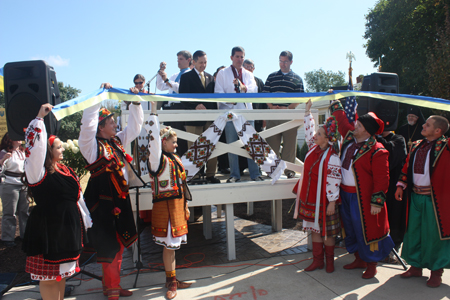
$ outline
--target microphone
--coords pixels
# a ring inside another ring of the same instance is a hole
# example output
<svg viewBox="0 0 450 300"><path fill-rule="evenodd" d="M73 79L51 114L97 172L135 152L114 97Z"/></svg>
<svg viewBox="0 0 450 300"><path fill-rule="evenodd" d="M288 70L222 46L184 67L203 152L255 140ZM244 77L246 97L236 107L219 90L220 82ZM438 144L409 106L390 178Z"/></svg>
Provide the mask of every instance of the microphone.
<svg viewBox="0 0 450 300"><path fill-rule="evenodd" d="M236 88L240 91L239 92L241 91L240 82L237 78L237 84L234 84L235 88Z"/></svg>

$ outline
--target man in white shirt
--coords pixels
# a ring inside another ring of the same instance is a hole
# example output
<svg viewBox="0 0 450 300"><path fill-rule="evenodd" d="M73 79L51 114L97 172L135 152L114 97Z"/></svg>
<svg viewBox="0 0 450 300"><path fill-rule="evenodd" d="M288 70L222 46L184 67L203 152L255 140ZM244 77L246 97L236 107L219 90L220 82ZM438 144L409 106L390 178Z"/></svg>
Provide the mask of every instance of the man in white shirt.
<svg viewBox="0 0 450 300"><path fill-rule="evenodd" d="M182 74L186 72L191 70L190 67L192 58L192 54L186 50L182 50L177 53L177 57L178 67L180 70L180 72L174 74L169 78L165 71L166 67L166 63L161 61L160 65L160 69L157 75L156 84L157 84L157 88L161 91L169 90L169 94L178 93L180 79ZM172 102L174 103L180 103L179 102Z"/></svg>
<svg viewBox="0 0 450 300"><path fill-rule="evenodd" d="M232 49L231 59L232 65L220 71L217 75L215 86L215 93L256 93L258 89L254 77L252 73L243 68L243 64L245 56L245 50L241 47L237 46ZM239 160L237 155L228 153L231 173L227 182L240 182ZM219 102L219 109L223 110L242 109L252 109L252 103L227 103ZM238 140L238 137L233 122L228 121L225 128L225 133L228 144ZM249 170L251 179L255 181L261 181L259 169L257 165L252 159L248 159ZM253 121L250 121L253 127Z"/></svg>
<svg viewBox="0 0 450 300"><path fill-rule="evenodd" d="M190 71L190 66L192 63L192 54L186 50L182 50L177 53L177 57L178 67L180 70L180 72L173 74L169 79L165 71L166 67L166 63L161 61L160 65L160 69L157 75L156 82L157 88L161 91L168 90L170 94L179 92L179 88L181 77L183 74ZM162 107L164 111L169 109L176 110L184 109L183 105L178 101L169 101L166 103L164 102ZM186 140L180 139L179 138L178 143L177 153L181 156L187 151L188 148ZM185 130L185 122L165 122L164 124L173 128L180 130Z"/></svg>

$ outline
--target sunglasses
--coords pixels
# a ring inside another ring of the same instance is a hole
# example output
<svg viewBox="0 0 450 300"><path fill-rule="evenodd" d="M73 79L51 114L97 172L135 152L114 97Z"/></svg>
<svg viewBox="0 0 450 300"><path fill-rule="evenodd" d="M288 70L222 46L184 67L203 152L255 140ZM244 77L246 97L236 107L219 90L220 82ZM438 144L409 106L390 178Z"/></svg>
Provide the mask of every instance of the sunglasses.
<svg viewBox="0 0 450 300"><path fill-rule="evenodd" d="M139 85L145 83L143 82L135 82L135 85Z"/></svg>

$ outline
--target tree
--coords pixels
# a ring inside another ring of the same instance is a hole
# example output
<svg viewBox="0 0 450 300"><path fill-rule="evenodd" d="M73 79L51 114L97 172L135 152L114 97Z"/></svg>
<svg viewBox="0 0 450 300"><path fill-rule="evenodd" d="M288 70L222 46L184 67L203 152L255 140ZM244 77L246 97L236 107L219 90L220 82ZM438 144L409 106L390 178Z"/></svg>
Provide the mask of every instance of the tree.
<svg viewBox="0 0 450 300"><path fill-rule="evenodd" d="M61 125L58 136L63 141L70 139L78 139L81 124L82 112L77 112L77 113L70 115L61 120ZM75 88L70 86L64 86L63 82L58 82L58 85L60 93L61 102L65 102L72 99L77 97L81 90Z"/></svg>
<svg viewBox="0 0 450 300"><path fill-rule="evenodd" d="M450 99L450 18L448 10L448 6L446 6L446 15L445 26L437 31L437 39L430 48L427 63L427 70L429 78L429 86L432 97Z"/></svg>
<svg viewBox="0 0 450 300"><path fill-rule="evenodd" d="M429 95L428 75L425 71L427 62L428 47L436 40L438 29L444 25L445 15L445 3L450 0L380 0L366 16L366 28L364 38L368 41L365 45L367 55L374 62L374 66L378 66L378 62L381 57L381 72L398 73L400 81L400 93L422 95Z"/></svg>
<svg viewBox="0 0 450 300"><path fill-rule="evenodd" d="M308 72L305 73L305 79L307 86L306 92L320 92L327 91L330 87L335 86L346 86L347 84L345 77L345 73L341 71L335 72L329 70L325 72L321 67L321 69Z"/></svg>

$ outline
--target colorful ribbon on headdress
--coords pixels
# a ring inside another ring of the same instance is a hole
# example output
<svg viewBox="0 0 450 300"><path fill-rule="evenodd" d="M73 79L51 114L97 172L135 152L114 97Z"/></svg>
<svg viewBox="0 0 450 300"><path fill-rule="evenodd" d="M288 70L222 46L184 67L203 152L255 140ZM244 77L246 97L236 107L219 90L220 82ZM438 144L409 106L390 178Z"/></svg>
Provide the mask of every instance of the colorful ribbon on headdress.
<svg viewBox="0 0 450 300"><path fill-rule="evenodd" d="M332 116L328 118L323 126L323 128L325 131L325 133L329 140L329 143L332 144L338 141L339 139L338 124L336 118L333 116Z"/></svg>

